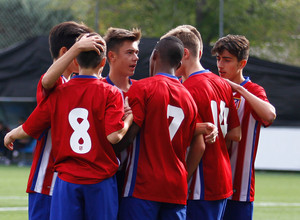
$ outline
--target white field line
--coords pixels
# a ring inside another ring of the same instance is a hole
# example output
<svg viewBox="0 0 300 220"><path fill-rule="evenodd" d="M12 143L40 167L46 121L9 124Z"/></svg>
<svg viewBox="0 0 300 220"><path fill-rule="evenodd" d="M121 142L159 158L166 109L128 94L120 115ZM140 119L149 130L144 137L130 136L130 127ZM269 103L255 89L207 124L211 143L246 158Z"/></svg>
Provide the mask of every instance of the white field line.
<svg viewBox="0 0 300 220"><path fill-rule="evenodd" d="M0 196L0 200L26 200L29 198L26 196Z"/></svg>
<svg viewBox="0 0 300 220"><path fill-rule="evenodd" d="M300 207L300 203L291 203L275 202L254 202L254 206L257 207Z"/></svg>
<svg viewBox="0 0 300 220"><path fill-rule="evenodd" d="M28 207L0 207L0 212L15 211L27 211L28 209Z"/></svg>

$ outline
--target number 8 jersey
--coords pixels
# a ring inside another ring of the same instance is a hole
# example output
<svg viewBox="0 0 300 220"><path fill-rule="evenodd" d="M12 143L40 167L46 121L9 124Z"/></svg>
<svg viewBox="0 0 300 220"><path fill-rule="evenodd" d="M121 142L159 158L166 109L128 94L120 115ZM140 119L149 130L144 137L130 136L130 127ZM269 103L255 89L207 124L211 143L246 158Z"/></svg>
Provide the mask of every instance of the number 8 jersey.
<svg viewBox="0 0 300 220"><path fill-rule="evenodd" d="M141 199L167 203L186 204L187 192L187 175L185 159L186 150L190 143L193 136L196 123L197 113L197 108L190 94L181 84L177 78L168 74L160 73L152 77L140 80L134 83L129 90L128 94L130 106L134 116L134 122L141 128L140 133L136 138L132 151L129 155L126 173L124 192L125 197L130 196Z"/></svg>
<svg viewBox="0 0 300 220"><path fill-rule="evenodd" d="M92 76L75 76L69 82L57 87L55 91L49 95L47 99L42 101L23 125L24 131L32 137L38 138L41 132L51 124L51 128L53 152L55 159L54 169L58 172L58 177L67 182L78 184L91 184L98 183L114 175L118 168L118 161L111 145L107 139L108 135L123 128L124 124L122 118L124 113L122 96L118 90L110 85L101 81L97 78Z"/></svg>

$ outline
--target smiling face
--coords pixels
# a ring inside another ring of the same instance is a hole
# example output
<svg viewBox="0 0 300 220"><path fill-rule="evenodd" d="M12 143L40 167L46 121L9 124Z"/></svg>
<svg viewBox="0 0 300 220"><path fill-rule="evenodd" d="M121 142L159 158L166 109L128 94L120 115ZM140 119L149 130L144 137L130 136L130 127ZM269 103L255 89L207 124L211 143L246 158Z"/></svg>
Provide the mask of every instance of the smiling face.
<svg viewBox="0 0 300 220"><path fill-rule="evenodd" d="M126 40L128 41L124 41L122 45L117 52L114 53L115 57L114 58L114 62L113 64L115 68L119 71L119 73L125 76L132 76L134 73L137 63L139 59L138 55L139 51L138 46L139 41L132 41Z"/></svg>
<svg viewBox="0 0 300 220"><path fill-rule="evenodd" d="M242 70L244 67L247 61L246 60L238 61L237 57L233 55L226 50L224 50L221 54L217 54L216 59L217 57L217 64L219 75L223 78L228 79L231 81L238 83L240 83L240 82L242 78Z"/></svg>

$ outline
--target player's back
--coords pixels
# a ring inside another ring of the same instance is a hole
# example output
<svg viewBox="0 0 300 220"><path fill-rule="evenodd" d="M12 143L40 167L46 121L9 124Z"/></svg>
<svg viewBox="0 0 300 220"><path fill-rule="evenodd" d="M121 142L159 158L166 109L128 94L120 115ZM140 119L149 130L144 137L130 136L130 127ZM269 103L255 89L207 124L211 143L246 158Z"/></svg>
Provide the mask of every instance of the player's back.
<svg viewBox="0 0 300 220"><path fill-rule="evenodd" d="M187 174L185 166L185 157L186 149L189 145L193 135L196 121L196 115L197 109L193 100L189 93L180 83L178 79L167 74L157 74L156 76L134 82L128 93L129 101L134 117L134 122L141 127L140 137L139 139L140 143L139 147L135 147L133 153L139 159L136 162L136 179L135 186L129 190L129 185L125 186L125 196L130 196L130 192L135 197L143 199L162 202L179 203L185 204L187 193L187 185L186 180Z"/></svg>
<svg viewBox="0 0 300 220"><path fill-rule="evenodd" d="M94 77L86 76L76 76L67 83L58 87L49 97L49 105L51 105L51 126L53 149L53 153L56 158L55 168L59 173L60 178L66 181L86 184L95 183L112 176L118 170L118 163L113 149L107 139L107 135L122 128L123 126L121 119L123 115L123 103L122 98L118 90L110 85L101 81Z"/></svg>
<svg viewBox="0 0 300 220"><path fill-rule="evenodd" d="M191 75L183 84L191 94L197 105L199 114L204 122L209 122L213 123L218 127L219 133L216 142L207 146L198 169L194 174L192 179L190 199L194 199L217 200L229 197L232 193L232 184L230 162L225 140L226 135L228 130L239 126L239 122L234 102L230 85L222 78L208 71L203 71ZM201 175L195 175L200 171Z"/></svg>

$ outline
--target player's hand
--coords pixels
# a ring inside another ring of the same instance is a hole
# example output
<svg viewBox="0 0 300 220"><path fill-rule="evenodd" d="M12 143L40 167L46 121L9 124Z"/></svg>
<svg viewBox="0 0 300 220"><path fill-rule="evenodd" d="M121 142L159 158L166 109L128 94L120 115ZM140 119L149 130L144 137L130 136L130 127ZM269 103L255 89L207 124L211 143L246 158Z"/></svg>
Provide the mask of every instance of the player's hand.
<svg viewBox="0 0 300 220"><path fill-rule="evenodd" d="M125 120L131 113L132 115L132 111L129 105L128 101L128 97L125 97L124 106L124 115L122 119Z"/></svg>
<svg viewBox="0 0 300 220"><path fill-rule="evenodd" d="M233 82L228 79L225 79L231 87L232 89L232 91L236 92L238 88L240 85L237 84Z"/></svg>
<svg viewBox="0 0 300 220"><path fill-rule="evenodd" d="M16 141L12 138L11 133L12 132L10 132L6 134L4 138L4 144L6 148L12 151L14 149L13 146L13 142Z"/></svg>
<svg viewBox="0 0 300 220"><path fill-rule="evenodd" d="M214 124L207 122L208 123L204 123L206 124L205 131L206 135L205 136L205 142L209 144L211 144L215 142L218 135L218 129Z"/></svg>
<svg viewBox="0 0 300 220"><path fill-rule="evenodd" d="M90 33L83 35L76 43L79 50L80 51L89 51L93 50L97 52L99 54L104 51L105 45L104 39L99 35L94 33Z"/></svg>

